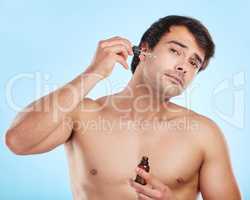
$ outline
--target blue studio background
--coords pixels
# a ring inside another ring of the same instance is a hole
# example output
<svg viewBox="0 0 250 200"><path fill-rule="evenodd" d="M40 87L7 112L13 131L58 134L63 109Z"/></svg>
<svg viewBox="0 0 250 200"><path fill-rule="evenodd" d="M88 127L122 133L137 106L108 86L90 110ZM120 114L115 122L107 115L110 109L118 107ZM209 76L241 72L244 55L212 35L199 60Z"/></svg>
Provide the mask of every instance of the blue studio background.
<svg viewBox="0 0 250 200"><path fill-rule="evenodd" d="M234 171L244 199L250 200L250 169L249 144L250 140L249 117L249 80L250 66L249 62L250 50L250 32L249 19L250 1L245 0L233 1L213 1L209 0L171 1L164 0L144 1L84 1L46 0L40 1L22 0L0 0L0 119L0 200L35 199L39 200L54 199L66 200L72 199L66 158L62 146L49 153L32 156L16 156L7 149L4 140L4 134L18 111L32 101L65 84L83 71L91 61L98 41L117 35L128 38L133 44L138 44L140 37L149 25L159 18L167 15L174 14L191 16L199 19L208 27L216 44L216 54L206 71L198 75L186 93L174 99L175 102L188 107L213 119L222 129L228 142ZM112 87L105 80L99 83L88 95L94 98L118 91L132 78L130 72L117 65L109 79L112 83Z"/></svg>

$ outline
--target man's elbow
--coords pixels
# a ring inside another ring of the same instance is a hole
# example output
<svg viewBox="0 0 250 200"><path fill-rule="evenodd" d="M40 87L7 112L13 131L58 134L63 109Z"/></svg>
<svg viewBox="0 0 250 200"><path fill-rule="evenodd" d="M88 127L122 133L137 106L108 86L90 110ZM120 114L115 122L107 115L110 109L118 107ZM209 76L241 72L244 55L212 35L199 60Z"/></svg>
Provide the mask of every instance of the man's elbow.
<svg viewBox="0 0 250 200"><path fill-rule="evenodd" d="M16 133L14 133L14 131L10 129L10 130L7 131L5 135L5 143L6 145L11 151L12 152L17 155L27 155L28 153L26 149L25 150L24 145L21 144L18 138Z"/></svg>
<svg viewBox="0 0 250 200"><path fill-rule="evenodd" d="M236 195L235 194L236 198L234 199L238 200L242 200L242 198L241 193L239 188L237 188Z"/></svg>

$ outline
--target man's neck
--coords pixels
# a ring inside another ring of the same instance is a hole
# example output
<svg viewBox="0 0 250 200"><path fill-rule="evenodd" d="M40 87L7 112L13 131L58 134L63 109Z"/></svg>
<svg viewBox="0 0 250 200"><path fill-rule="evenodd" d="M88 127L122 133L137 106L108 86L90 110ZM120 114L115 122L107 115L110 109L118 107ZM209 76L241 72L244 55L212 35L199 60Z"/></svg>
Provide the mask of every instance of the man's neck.
<svg viewBox="0 0 250 200"><path fill-rule="evenodd" d="M136 71L126 87L118 94L119 97L124 98L121 102L125 102L121 105L126 108L131 108L128 112L132 113L133 116L138 116L139 118L143 118L142 116L146 117L155 113L159 113L162 109L166 109L169 103L169 99L162 99L156 91L143 81L142 73L139 68L138 71Z"/></svg>

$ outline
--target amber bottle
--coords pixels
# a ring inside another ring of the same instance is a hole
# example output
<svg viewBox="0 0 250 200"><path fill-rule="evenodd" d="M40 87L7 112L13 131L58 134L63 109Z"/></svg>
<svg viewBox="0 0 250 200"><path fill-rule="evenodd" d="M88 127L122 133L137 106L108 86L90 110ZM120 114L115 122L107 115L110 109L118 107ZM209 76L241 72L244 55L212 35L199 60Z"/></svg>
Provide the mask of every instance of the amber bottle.
<svg viewBox="0 0 250 200"><path fill-rule="evenodd" d="M138 166L140 168L146 171L147 172L149 172L150 168L149 166L148 157L144 156L143 156L141 161ZM147 184L145 179L138 175L137 174L135 181L135 182L139 183L143 185L146 185Z"/></svg>

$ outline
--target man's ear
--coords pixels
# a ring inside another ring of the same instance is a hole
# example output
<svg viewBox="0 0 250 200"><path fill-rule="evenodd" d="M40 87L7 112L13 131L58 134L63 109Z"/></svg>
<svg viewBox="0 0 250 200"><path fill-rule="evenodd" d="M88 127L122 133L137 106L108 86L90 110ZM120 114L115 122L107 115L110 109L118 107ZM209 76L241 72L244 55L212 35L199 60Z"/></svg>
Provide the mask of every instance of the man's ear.
<svg viewBox="0 0 250 200"><path fill-rule="evenodd" d="M148 43L147 42L144 42L140 45L140 49L145 52L147 52L149 48L148 45Z"/></svg>
<svg viewBox="0 0 250 200"><path fill-rule="evenodd" d="M147 42L143 42L140 46L142 46L140 48L142 52L147 52L148 50L148 43ZM139 56L140 61L144 61L145 59L145 55L141 54Z"/></svg>
<svg viewBox="0 0 250 200"><path fill-rule="evenodd" d="M139 56L140 61L144 61L145 59L145 55L141 54Z"/></svg>

